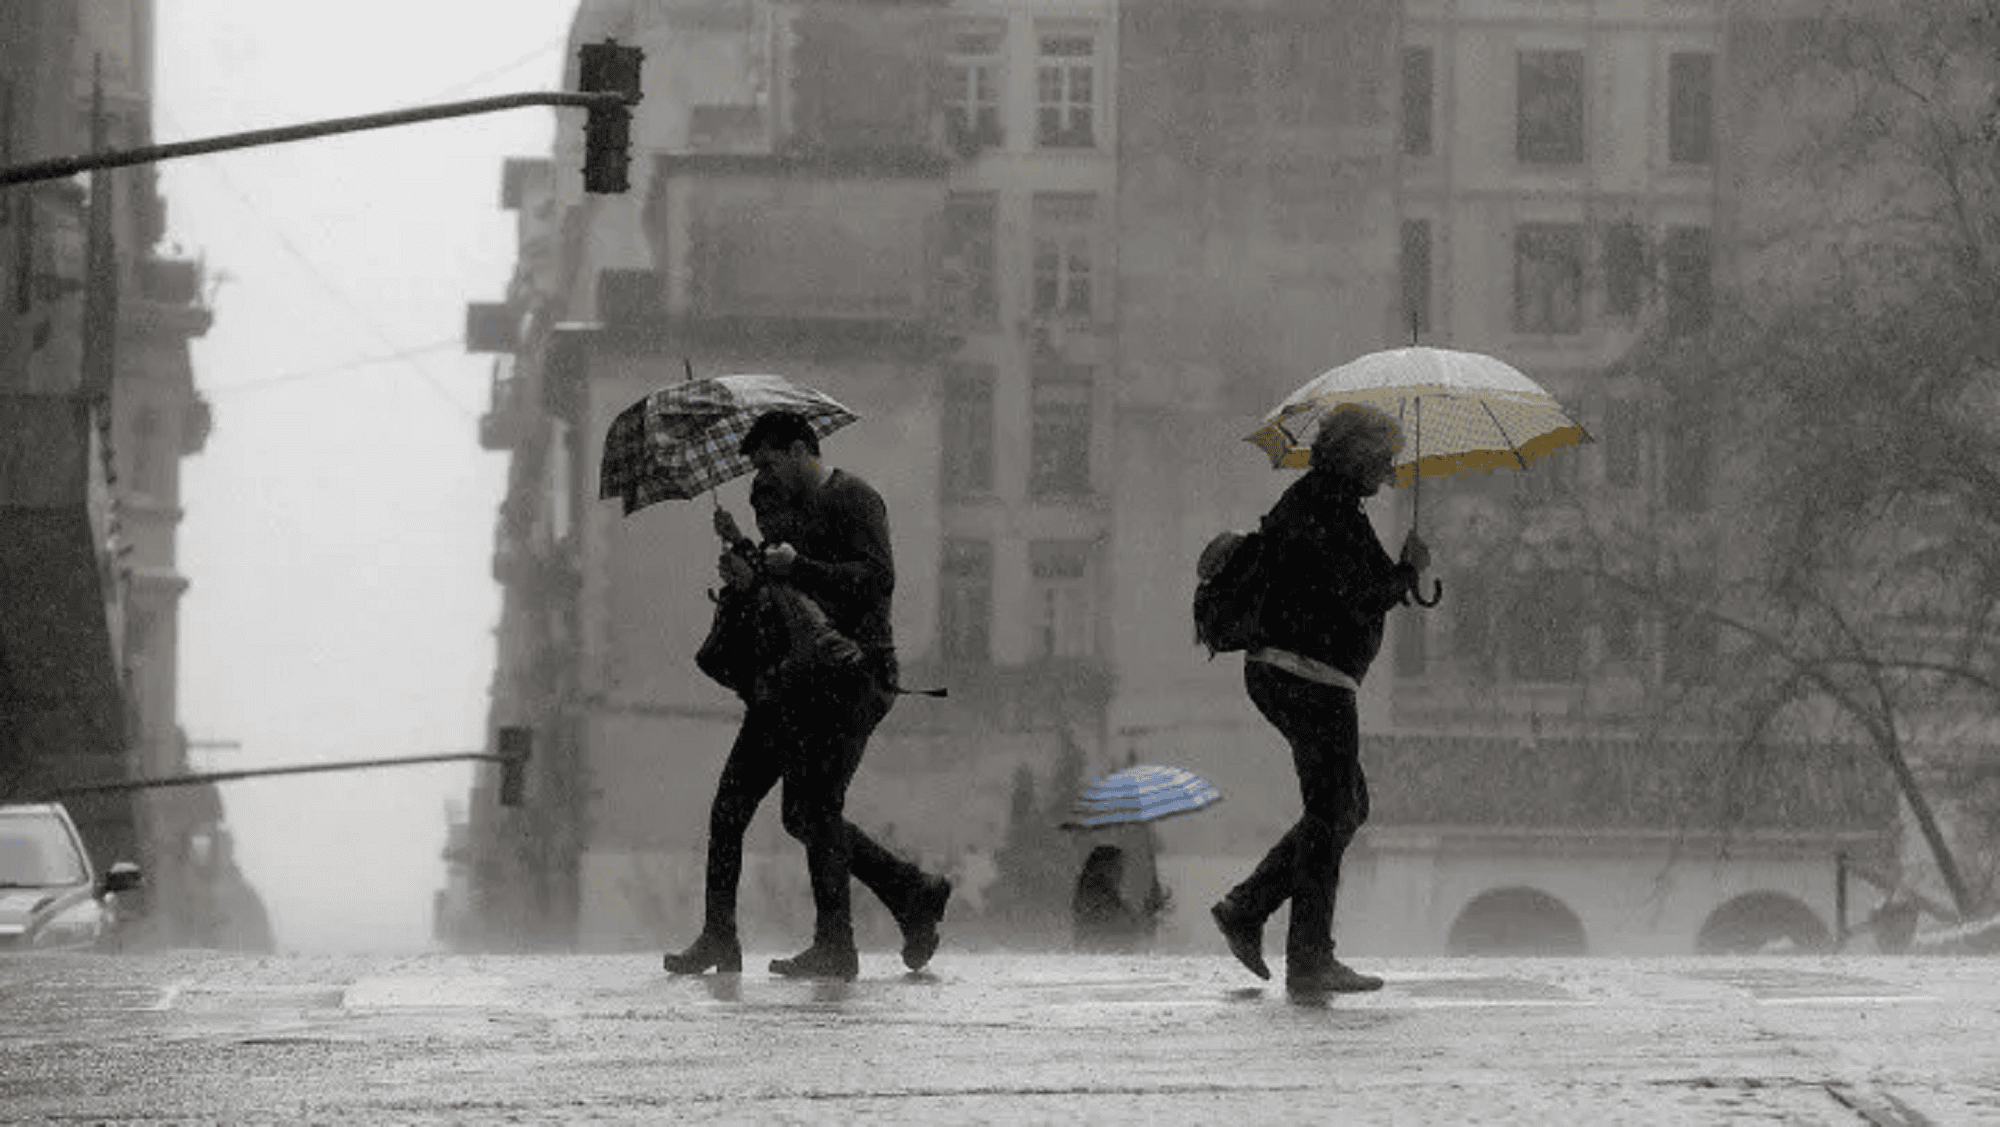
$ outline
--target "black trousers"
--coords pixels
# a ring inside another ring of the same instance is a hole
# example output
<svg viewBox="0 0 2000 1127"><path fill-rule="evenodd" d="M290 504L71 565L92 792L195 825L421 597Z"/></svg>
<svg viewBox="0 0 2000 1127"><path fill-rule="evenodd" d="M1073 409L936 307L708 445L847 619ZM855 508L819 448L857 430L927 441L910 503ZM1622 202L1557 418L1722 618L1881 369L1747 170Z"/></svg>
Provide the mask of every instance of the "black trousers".
<svg viewBox="0 0 2000 1127"><path fill-rule="evenodd" d="M1323 969L1333 954L1332 924L1341 859L1369 811L1368 793L1359 758L1358 716L1355 693L1304 679L1261 662L1245 661L1245 687L1252 702L1290 744L1303 802L1303 815L1262 859L1251 875L1228 894L1237 908L1258 921L1266 919L1289 899L1291 907L1286 949L1289 975Z"/></svg>
<svg viewBox="0 0 2000 1127"><path fill-rule="evenodd" d="M845 796L872 733L894 702L894 669L877 660L860 669L816 675L783 699L751 705L725 763L712 804L706 868L705 934L734 938L744 836L760 802L782 781L781 811L784 828L805 847L816 912L814 945L854 946L849 876L861 881L886 905L900 925L925 879L920 869L880 846L844 817Z"/></svg>

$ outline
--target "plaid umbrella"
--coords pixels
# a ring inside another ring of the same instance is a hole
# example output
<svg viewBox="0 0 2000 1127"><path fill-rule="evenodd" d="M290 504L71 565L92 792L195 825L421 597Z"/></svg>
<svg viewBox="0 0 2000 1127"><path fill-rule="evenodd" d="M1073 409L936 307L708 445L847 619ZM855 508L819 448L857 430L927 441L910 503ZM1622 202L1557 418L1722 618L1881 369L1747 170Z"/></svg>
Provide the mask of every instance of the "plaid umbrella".
<svg viewBox="0 0 2000 1127"><path fill-rule="evenodd" d="M1069 819L1061 824L1064 829L1087 829L1122 823L1145 823L1175 814L1195 811L1221 800L1216 788L1192 772L1177 767L1141 764L1108 775L1087 789L1072 805Z"/></svg>
<svg viewBox="0 0 2000 1127"><path fill-rule="evenodd" d="M757 417L772 411L802 414L820 437L859 420L859 416L823 393L800 387L776 375L751 374L690 379L653 392L616 416L608 432L600 470L600 498L622 498L626 516L657 501L691 498L751 471L752 465L737 449Z"/></svg>

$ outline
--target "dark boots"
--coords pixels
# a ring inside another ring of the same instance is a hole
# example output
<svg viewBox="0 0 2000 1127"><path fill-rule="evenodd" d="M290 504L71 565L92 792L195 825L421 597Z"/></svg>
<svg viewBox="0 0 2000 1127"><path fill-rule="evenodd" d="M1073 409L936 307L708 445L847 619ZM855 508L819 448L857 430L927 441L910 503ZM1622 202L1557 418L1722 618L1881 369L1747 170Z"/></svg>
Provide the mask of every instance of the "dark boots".
<svg viewBox="0 0 2000 1127"><path fill-rule="evenodd" d="M901 954L907 968L912 971L922 970L939 946L938 926L952 890L951 882L943 877L927 878L923 888L912 901L908 914L900 922L904 938Z"/></svg>
<svg viewBox="0 0 2000 1127"><path fill-rule="evenodd" d="M1229 898L1225 898L1212 906L1211 913L1228 944L1230 951L1244 966L1261 979L1270 979L1270 971L1261 953L1262 919L1253 919Z"/></svg>
<svg viewBox="0 0 2000 1127"><path fill-rule="evenodd" d="M836 943L817 943L797 956L772 960L769 966L770 973L784 977L830 979L852 982L858 975L858 953L851 943L843 947Z"/></svg>
<svg viewBox="0 0 2000 1127"><path fill-rule="evenodd" d="M673 974L700 974L712 968L721 973L741 973L741 951L739 941L733 936L723 937L704 931L690 947L682 952L665 954L663 961L664 969Z"/></svg>
<svg viewBox="0 0 2000 1127"><path fill-rule="evenodd" d="M1381 977L1360 973L1329 955L1322 959L1306 960L1288 960L1286 982L1288 992L1297 995L1318 995L1332 993L1353 993L1374 991L1382 988L1385 982Z"/></svg>

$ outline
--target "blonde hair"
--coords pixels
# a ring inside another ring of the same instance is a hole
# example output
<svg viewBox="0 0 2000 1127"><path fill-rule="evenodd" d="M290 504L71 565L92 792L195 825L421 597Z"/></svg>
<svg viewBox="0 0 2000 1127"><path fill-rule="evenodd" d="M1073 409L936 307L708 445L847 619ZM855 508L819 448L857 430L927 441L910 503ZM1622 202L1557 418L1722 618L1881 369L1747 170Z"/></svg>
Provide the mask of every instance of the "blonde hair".
<svg viewBox="0 0 2000 1127"><path fill-rule="evenodd" d="M1380 443L1393 454L1400 453L1405 441L1403 429L1396 419L1374 407L1360 404L1339 404L1324 417L1311 444L1310 465L1314 468L1340 468L1356 447Z"/></svg>

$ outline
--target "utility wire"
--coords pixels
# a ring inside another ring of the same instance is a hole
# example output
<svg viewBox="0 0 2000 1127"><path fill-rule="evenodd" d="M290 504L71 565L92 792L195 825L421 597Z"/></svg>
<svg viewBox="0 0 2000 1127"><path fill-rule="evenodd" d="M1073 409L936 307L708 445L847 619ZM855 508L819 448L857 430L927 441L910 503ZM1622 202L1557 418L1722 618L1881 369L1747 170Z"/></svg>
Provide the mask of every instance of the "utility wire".
<svg viewBox="0 0 2000 1127"><path fill-rule="evenodd" d="M236 185L218 165L209 165L226 187L264 220L287 252L309 271L316 281L387 344L387 336L346 292L332 282L267 214L258 209L248 194ZM457 337L352 362L208 388L215 395L351 371L381 363L409 359L458 344ZM505 75L561 49L569 39L567 31L514 58L440 90L420 101L426 103L443 100L497 77ZM474 417L425 368L412 363L412 367L456 410L467 419ZM166 114L158 114L161 122L176 132Z"/></svg>
<svg viewBox="0 0 2000 1127"><path fill-rule="evenodd" d="M217 180L263 222L284 249L330 297L340 304L384 345L394 349L395 341L352 296L325 274L291 238L280 224L259 207L252 197L232 180L220 163L200 158L197 163L214 174ZM469 421L477 419L476 413L461 404L428 369L406 355L402 359L458 414ZM161 114L162 122L172 127L172 123Z"/></svg>
<svg viewBox="0 0 2000 1127"><path fill-rule="evenodd" d="M426 102L442 100L471 89L488 80L511 72L565 46L569 36L565 33L554 38L515 59L440 90L421 101Z"/></svg>
<svg viewBox="0 0 2000 1127"><path fill-rule="evenodd" d="M246 390L256 390L274 385L353 371L411 357L458 347L462 343L459 337L451 337L395 352L360 358L339 364L217 385L211 384L202 388L205 394L212 396Z"/></svg>

